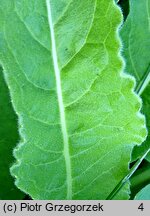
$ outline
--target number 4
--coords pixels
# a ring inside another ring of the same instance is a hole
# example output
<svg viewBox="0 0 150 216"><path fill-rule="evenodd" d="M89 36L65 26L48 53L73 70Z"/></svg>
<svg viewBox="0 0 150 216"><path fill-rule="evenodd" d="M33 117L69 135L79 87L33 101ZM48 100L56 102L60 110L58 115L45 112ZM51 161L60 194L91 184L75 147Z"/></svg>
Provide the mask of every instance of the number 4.
<svg viewBox="0 0 150 216"><path fill-rule="evenodd" d="M143 203L141 203L138 208L139 210L143 211L144 209Z"/></svg>

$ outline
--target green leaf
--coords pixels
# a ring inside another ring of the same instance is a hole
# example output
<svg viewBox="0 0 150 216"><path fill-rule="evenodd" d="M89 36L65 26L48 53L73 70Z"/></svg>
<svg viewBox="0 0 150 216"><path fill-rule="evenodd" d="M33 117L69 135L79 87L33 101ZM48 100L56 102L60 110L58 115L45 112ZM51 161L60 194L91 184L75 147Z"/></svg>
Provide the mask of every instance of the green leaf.
<svg viewBox="0 0 150 216"><path fill-rule="evenodd" d="M131 181L130 179L134 176L137 170L145 158L149 151L148 151L144 154L143 154L141 158L136 161L136 163L134 163L134 164L130 169L128 172L121 180L116 186L113 190L109 195L107 198L107 200L112 200L121 189L127 185L128 182L129 184L129 180Z"/></svg>
<svg viewBox="0 0 150 216"><path fill-rule="evenodd" d="M134 199L135 200L150 200L150 184L145 187L139 192L137 194Z"/></svg>
<svg viewBox="0 0 150 216"><path fill-rule="evenodd" d="M119 54L120 48L120 40L118 34L118 28L122 20L120 9L115 5L114 0L105 1L101 0L95 1L88 0L58 1L53 0L41 1L27 0L22 1L16 0L1 0L0 7L0 58L5 69L6 77L15 109L19 118L21 142L14 151L17 162L11 169L12 174L16 177L16 184L20 189L29 194L35 199L105 199L117 184L125 175L128 171L128 164L133 146L142 142L146 138L145 119L139 112L141 105L139 98L133 91L134 81L131 77L122 73L123 67L123 61ZM129 188L125 187L118 195L116 199L128 199Z"/></svg>
<svg viewBox="0 0 150 216"><path fill-rule="evenodd" d="M123 47L123 54L126 60L126 71L131 74L135 76L136 80L136 90L141 96L143 100L143 112L146 116L148 130L150 130L150 97L149 93L150 89L150 84L148 84L150 80L150 60L149 56L150 44L150 0L130 0L130 13L121 31L121 34L124 46ZM147 151L150 147L150 133L148 137L143 145L139 147L135 147L133 154L133 160L135 160L143 155L143 152ZM150 154L146 157L150 159Z"/></svg>
<svg viewBox="0 0 150 216"><path fill-rule="evenodd" d="M9 168L14 160L13 156L12 155L12 150L15 146L18 140L19 136L18 137L17 123L16 116L13 110L8 92L8 89L4 81L3 75L2 73L2 69L0 66L0 200L17 199L22 199L24 195L23 194L23 193L16 188L14 184L13 179L10 174Z"/></svg>
<svg viewBox="0 0 150 216"><path fill-rule="evenodd" d="M150 147L150 82L146 87L141 95L143 100L143 109L142 109L144 114L146 115L146 123L148 130L149 133L147 138L145 142L139 147L135 147L133 153L133 160L135 160L141 156L143 152L146 152ZM150 152L146 157L146 158L150 163Z"/></svg>
<svg viewBox="0 0 150 216"><path fill-rule="evenodd" d="M130 179L131 187L130 185L131 191L131 195L130 199L134 199L135 195L144 187L148 184L150 183L150 163L146 160L144 160L141 167L140 167Z"/></svg>

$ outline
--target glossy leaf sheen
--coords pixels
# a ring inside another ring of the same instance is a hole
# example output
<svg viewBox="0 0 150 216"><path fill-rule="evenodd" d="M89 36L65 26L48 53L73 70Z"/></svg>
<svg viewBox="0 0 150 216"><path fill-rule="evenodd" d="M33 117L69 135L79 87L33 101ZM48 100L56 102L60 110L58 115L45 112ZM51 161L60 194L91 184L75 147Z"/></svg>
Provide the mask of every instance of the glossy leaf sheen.
<svg viewBox="0 0 150 216"><path fill-rule="evenodd" d="M142 189L142 190L138 192L134 199L135 200L150 200L150 184L148 185Z"/></svg>
<svg viewBox="0 0 150 216"><path fill-rule="evenodd" d="M140 115L139 111L141 104L137 95L133 92L134 80L126 75L122 74L123 66L123 59L119 56L120 42L117 32L118 27L122 20L121 12L112 0L77 1L59 0L59 4L54 0L49 1L19 0L1 0L0 7L0 18L1 22L0 37L0 52L1 60L5 70L5 74L10 90L14 106L19 118L21 142L14 152L17 162L11 169L12 174L16 177L16 185L35 199L105 199L117 184L125 175L128 171L128 164L133 146L142 142L145 138L146 134L144 118ZM129 190L125 188L118 194L117 199L127 199Z"/></svg>
<svg viewBox="0 0 150 216"><path fill-rule="evenodd" d="M148 131L150 128L150 93L149 95L150 89L150 60L149 56L150 44L150 0L130 0L130 13L121 31L121 36L124 44L123 49L123 55L126 60L126 71L131 74L135 76L137 82L136 87L137 92L142 96L143 102L143 112L146 116ZM135 148L133 152L133 160L135 160L141 156L150 146L150 135L148 135L147 139L142 146ZM150 153L147 157L150 161Z"/></svg>

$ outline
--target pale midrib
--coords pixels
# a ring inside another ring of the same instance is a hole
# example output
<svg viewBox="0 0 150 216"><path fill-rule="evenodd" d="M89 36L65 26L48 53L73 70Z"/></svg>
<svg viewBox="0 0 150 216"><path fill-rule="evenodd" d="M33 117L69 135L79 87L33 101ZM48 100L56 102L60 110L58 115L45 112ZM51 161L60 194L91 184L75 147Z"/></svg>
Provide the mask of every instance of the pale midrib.
<svg viewBox="0 0 150 216"><path fill-rule="evenodd" d="M50 0L46 0L47 9L48 15L48 20L49 24L50 32L52 47L52 54L54 66L54 70L56 79L56 84L58 100L60 115L61 127L63 136L64 146L64 154L66 166L67 178L67 199L70 200L72 199L72 183L71 166L71 162L69 150L69 146L67 129L66 125L65 112L63 101L61 85L60 72L58 62L56 46L54 29L52 20L51 9Z"/></svg>
<svg viewBox="0 0 150 216"><path fill-rule="evenodd" d="M139 83L136 88L136 92L140 95L141 95L147 86L150 82L150 64L149 64L146 72Z"/></svg>

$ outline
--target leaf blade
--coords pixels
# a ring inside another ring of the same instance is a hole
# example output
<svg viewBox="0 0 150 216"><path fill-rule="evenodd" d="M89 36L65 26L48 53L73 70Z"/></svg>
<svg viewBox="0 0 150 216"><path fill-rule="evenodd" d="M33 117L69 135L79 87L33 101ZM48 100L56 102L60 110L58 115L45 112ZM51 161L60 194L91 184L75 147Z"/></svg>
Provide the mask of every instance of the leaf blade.
<svg viewBox="0 0 150 216"><path fill-rule="evenodd" d="M128 170L128 163L133 145L140 144L146 135L144 118L139 113L141 104L138 98L133 91L134 82L132 78L121 73L123 66L122 58L118 54L120 47L120 42L117 30L122 18L120 11L115 5L113 1L109 0L109 4L102 1L92 2L90 0L86 2L86 10L84 1L72 1L67 10L55 24L55 32L59 66L61 70L61 80L69 141L69 147L71 159L72 177L72 199L105 199L112 189ZM16 111L18 113L20 121L20 132L22 139L22 143L16 149L14 153L18 163L12 167L12 174L17 178L16 185L36 199L64 199L71 198L67 196L67 177L66 166L64 156L64 146L62 130L62 124L60 120L60 110L54 73L54 63L52 59L51 49L51 45L47 42L47 50L41 47L42 39L38 44L25 26L26 17L30 17L30 13L34 12L37 4L39 8L43 8L46 15L46 4L40 1L37 3L30 1L31 7L21 7L18 1L9 1L10 8L6 13L12 16L5 20L5 35L1 26L1 41L3 41L1 48L1 58L7 72L8 78L8 84L10 88ZM117 199L127 199L129 191L126 189L119 194ZM49 33L48 20L44 19L45 26L46 36ZM15 3L15 12L19 8L17 12L23 16L27 13L28 15L21 19L14 12L14 5ZM12 29L12 21L18 27ZM32 28L40 27L37 22ZM19 50L24 47L24 54ZM77 34L83 28L81 35ZM2 21L6 15L2 14ZM76 24L71 29L72 23ZM6 8L5 1L2 1ZM51 80L46 78L51 76ZM101 30L104 25L105 29ZM111 180L106 182L105 179ZM19 10L21 8L26 11Z"/></svg>
<svg viewBox="0 0 150 216"><path fill-rule="evenodd" d="M149 108L150 104L149 101L149 97L148 90L149 92L150 72L150 67L149 69L150 61L149 57L150 41L150 37L149 39L150 31L150 21L149 17L150 9L150 1L148 0L140 1L136 1L132 0L134 1L130 1L130 13L121 31L121 36L124 43L124 47L123 54L127 61L126 62L126 71L130 74L135 76L137 82L136 87L136 92L141 95L141 96L143 100L143 112L146 116L148 129L149 131ZM147 151L150 146L149 138L148 134L147 140L139 147L135 147L133 151L133 160L135 160L140 157L143 153ZM145 158L149 159L149 155Z"/></svg>
<svg viewBox="0 0 150 216"><path fill-rule="evenodd" d="M150 200L150 185L147 185L147 186L142 189L142 190L138 192L134 199L135 200Z"/></svg>

